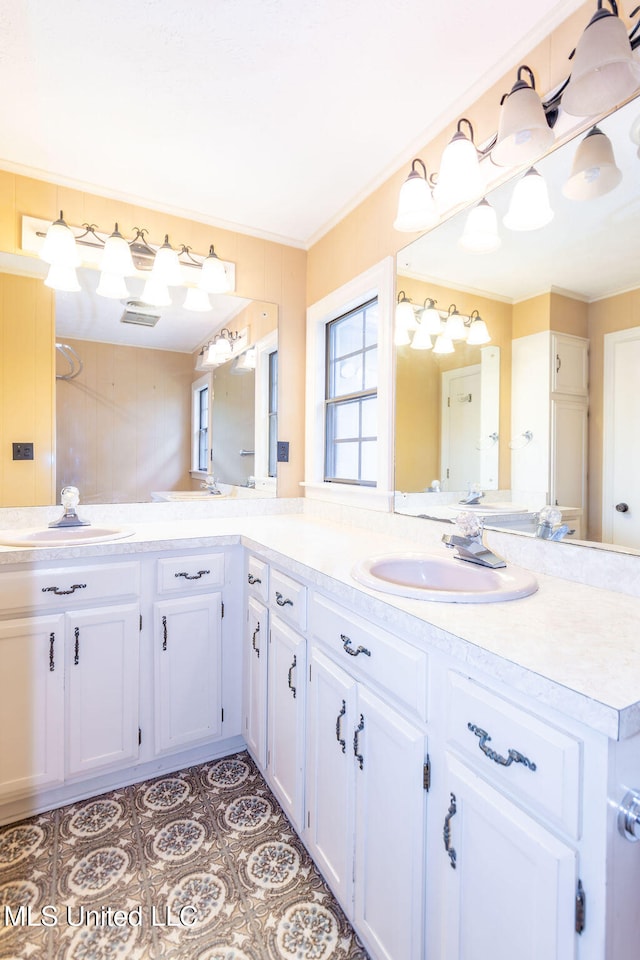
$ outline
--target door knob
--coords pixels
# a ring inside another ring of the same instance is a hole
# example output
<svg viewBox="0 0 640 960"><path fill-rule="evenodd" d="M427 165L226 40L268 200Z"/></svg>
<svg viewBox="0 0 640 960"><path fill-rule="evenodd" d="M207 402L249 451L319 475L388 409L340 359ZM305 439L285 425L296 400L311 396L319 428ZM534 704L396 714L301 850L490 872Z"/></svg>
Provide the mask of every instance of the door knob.
<svg viewBox="0 0 640 960"><path fill-rule="evenodd" d="M629 511L629 507L627 503L623 502L621 502L617 504L616 503L615 510L621 513L625 513Z"/></svg>

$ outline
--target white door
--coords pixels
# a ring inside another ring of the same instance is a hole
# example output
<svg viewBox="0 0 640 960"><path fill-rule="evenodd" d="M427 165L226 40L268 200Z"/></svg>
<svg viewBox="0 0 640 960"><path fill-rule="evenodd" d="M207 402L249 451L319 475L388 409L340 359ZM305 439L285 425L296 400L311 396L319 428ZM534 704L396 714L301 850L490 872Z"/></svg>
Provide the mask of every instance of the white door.
<svg viewBox="0 0 640 960"><path fill-rule="evenodd" d="M170 751L221 736L221 593L214 593L158 602L154 607L154 655L156 684L155 715L156 751Z"/></svg>
<svg viewBox="0 0 640 960"><path fill-rule="evenodd" d="M244 737L250 751L259 768L264 771L266 767L266 730L268 646L268 609L252 597L248 599L247 622L244 647L244 710Z"/></svg>
<svg viewBox="0 0 640 960"><path fill-rule="evenodd" d="M441 468L443 483L443 489L451 491L466 491L469 484L480 481L480 454L478 449L481 433L481 406L480 399L481 377L479 364L456 370L444 372L442 376L442 453Z"/></svg>
<svg viewBox="0 0 640 960"><path fill-rule="evenodd" d="M420 960L423 955L424 904L425 900L424 870L425 792L423 785L423 770L426 753L426 740L424 732L403 718L366 689L359 685L357 708L357 742L355 808L356 813L355 924L369 951L379 960Z"/></svg>
<svg viewBox="0 0 640 960"><path fill-rule="evenodd" d="M287 814L297 828L301 829L303 817L303 781L304 759L306 671L306 644L304 639L275 616L271 618L268 666L268 732L267 765L272 784Z"/></svg>
<svg viewBox="0 0 640 960"><path fill-rule="evenodd" d="M602 541L640 549L640 443L640 392L637 387L640 364L640 327L605 335L604 360L603 510L602 523Z"/></svg>
<svg viewBox="0 0 640 960"><path fill-rule="evenodd" d="M444 908L442 912L442 955L451 960L569 960L576 957L575 904L577 877L577 854L462 764L448 756L446 805L442 809L443 827L439 877L444 889Z"/></svg>
<svg viewBox="0 0 640 960"><path fill-rule="evenodd" d="M305 820L306 842L318 867L347 914L352 916L353 886L354 837L353 787L355 770L354 735L356 725L356 683L348 674L317 650L312 648L309 660L310 677L308 691L306 781L305 788L307 814Z"/></svg>
<svg viewBox="0 0 640 960"><path fill-rule="evenodd" d="M67 776L73 776L116 765L125 764L138 757L139 626L139 609L137 603L79 611L65 614L66 634L67 688L66 693L67 712L66 717L68 751L66 762Z"/></svg>
<svg viewBox="0 0 640 960"><path fill-rule="evenodd" d="M64 737L63 711L64 683L64 618L60 615L12 620L0 624L0 675L3 679L3 691L0 700L0 799L29 794L40 788L61 783L64 775L63 753Z"/></svg>

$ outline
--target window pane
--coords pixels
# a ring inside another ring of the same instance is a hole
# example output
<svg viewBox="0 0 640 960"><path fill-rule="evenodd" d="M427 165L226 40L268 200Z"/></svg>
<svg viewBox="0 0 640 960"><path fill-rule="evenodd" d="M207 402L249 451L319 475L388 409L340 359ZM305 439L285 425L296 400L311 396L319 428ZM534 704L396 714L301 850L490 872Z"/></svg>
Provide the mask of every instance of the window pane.
<svg viewBox="0 0 640 960"><path fill-rule="evenodd" d="M362 411L362 415L361 436L371 438L377 437L377 410L378 406L376 396L362 401L361 405Z"/></svg>
<svg viewBox="0 0 640 960"><path fill-rule="evenodd" d="M375 482L377 473L377 440L371 441L363 441L361 445L361 474L360 479L364 482Z"/></svg>
<svg viewBox="0 0 640 960"><path fill-rule="evenodd" d="M376 301L365 309L365 347L376 345L378 341L378 319L379 315L378 304Z"/></svg>
<svg viewBox="0 0 640 960"><path fill-rule="evenodd" d="M360 434L359 427L359 401L335 404L335 424L334 439L358 438Z"/></svg>
<svg viewBox="0 0 640 960"><path fill-rule="evenodd" d="M363 387L363 375L362 354L332 363L331 368L332 371L330 397L338 397L362 391Z"/></svg>
<svg viewBox="0 0 640 960"><path fill-rule="evenodd" d="M335 477L347 480L359 480L358 464L359 454L359 444L356 440L352 442L341 442L335 445Z"/></svg>
<svg viewBox="0 0 640 960"><path fill-rule="evenodd" d="M363 321L362 312L358 312L336 321L331 325L332 339L332 354L336 359L363 349Z"/></svg>
<svg viewBox="0 0 640 960"><path fill-rule="evenodd" d="M374 389L377 385L378 370L377 369L377 348L373 348L364 354L364 390Z"/></svg>

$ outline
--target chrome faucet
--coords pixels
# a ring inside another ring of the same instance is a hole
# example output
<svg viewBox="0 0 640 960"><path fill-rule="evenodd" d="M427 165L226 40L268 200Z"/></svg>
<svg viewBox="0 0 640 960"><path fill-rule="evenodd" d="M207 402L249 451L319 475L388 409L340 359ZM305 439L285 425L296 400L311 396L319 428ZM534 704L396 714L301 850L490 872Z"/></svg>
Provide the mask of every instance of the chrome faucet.
<svg viewBox="0 0 640 960"><path fill-rule="evenodd" d="M49 523L49 527L55 528L60 527L70 527L90 525L90 521L84 520L79 518L76 509L78 505L80 497L78 488L74 486L64 486L61 491L61 501L64 511L63 516L57 520Z"/></svg>
<svg viewBox="0 0 640 960"><path fill-rule="evenodd" d="M448 549L456 549L456 558L494 569L506 567L506 562L494 554L483 544L481 532L473 536L457 534L443 534L442 541Z"/></svg>
<svg viewBox="0 0 640 960"><path fill-rule="evenodd" d="M481 499L484 497L484 493L480 488L478 484L470 484L467 494L458 502L462 505L470 505L479 504Z"/></svg>
<svg viewBox="0 0 640 960"><path fill-rule="evenodd" d="M207 476L205 480L201 482L200 487L207 490L210 494L215 495L222 495L222 491L218 487L218 480L211 474Z"/></svg>
<svg viewBox="0 0 640 960"><path fill-rule="evenodd" d="M562 540L565 535L575 533L575 530L569 530L568 524L559 522L562 520L562 515L560 510L551 506L545 506L538 513L538 521L535 535L537 538L556 541Z"/></svg>

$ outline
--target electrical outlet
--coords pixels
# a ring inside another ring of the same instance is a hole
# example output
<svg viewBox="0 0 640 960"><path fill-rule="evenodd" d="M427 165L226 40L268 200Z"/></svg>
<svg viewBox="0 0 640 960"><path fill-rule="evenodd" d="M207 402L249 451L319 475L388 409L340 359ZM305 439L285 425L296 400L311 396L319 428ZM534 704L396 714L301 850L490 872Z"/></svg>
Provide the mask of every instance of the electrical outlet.
<svg viewBox="0 0 640 960"><path fill-rule="evenodd" d="M12 443L13 453L13 461L24 460L34 460L34 445L31 441L26 443Z"/></svg>
<svg viewBox="0 0 640 960"><path fill-rule="evenodd" d="M277 441L277 462L289 462L289 441Z"/></svg>

